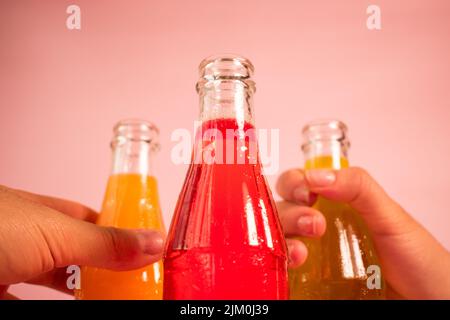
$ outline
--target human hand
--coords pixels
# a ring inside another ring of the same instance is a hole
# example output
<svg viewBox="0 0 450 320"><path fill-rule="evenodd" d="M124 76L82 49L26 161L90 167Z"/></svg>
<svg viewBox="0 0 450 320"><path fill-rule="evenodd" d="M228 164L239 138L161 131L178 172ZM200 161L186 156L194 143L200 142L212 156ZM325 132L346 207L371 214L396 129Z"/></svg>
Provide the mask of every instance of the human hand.
<svg viewBox="0 0 450 320"><path fill-rule="evenodd" d="M139 268L162 259L163 244L164 240L159 232L148 230L129 230L96 226L95 222L97 215L94 211L80 204L70 201L43 196L0 186L0 298L14 298L6 292L8 285L23 282L43 285L66 292L70 292L66 285L66 265L83 265L118 270L126 270Z"/></svg>
<svg viewBox="0 0 450 320"><path fill-rule="evenodd" d="M299 236L312 235L317 236L325 227L325 220L321 213L314 209L307 206L313 204L316 194L334 201L345 202L358 211L366 223L370 231L382 265L383 275L388 285L388 297L400 296L410 299L450 299L450 254L438 241L417 222L398 204L388 196L381 186L365 171L359 168L350 168L337 171L329 170L312 170L304 171L296 169L285 172L280 177L277 184L277 191L285 201L278 203L279 214L286 236ZM288 240L290 244L294 241L298 252L297 256L301 256L300 263L306 259L306 248L297 240Z"/></svg>

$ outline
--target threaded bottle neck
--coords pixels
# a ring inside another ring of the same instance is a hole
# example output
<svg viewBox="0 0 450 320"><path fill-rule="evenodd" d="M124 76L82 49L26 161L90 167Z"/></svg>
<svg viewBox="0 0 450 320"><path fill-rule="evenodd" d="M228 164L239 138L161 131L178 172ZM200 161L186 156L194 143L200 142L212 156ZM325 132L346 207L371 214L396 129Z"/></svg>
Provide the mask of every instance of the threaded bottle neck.
<svg viewBox="0 0 450 320"><path fill-rule="evenodd" d="M233 118L242 123L247 122L254 125L253 112L252 97L255 90L255 83L250 79L254 71L254 67L248 59L235 55L225 54L210 57L203 60L199 67L199 80L196 86L200 101L200 120L203 121L224 118Z"/></svg>
<svg viewBox="0 0 450 320"><path fill-rule="evenodd" d="M124 174L129 173L145 175L151 175L152 160L155 152L159 150L159 145L158 141L159 131L157 127L151 123L143 120L133 119L119 121L113 128L114 135L111 144L113 156L112 174Z"/></svg>

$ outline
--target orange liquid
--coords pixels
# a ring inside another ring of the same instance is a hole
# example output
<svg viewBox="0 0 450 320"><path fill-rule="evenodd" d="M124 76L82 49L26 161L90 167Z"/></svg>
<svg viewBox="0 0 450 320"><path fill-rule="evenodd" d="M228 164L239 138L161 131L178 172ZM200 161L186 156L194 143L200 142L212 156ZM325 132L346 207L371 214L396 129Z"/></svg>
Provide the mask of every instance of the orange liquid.
<svg viewBox="0 0 450 320"><path fill-rule="evenodd" d="M137 174L115 174L110 177L101 213L96 224L103 226L110 226L131 229L153 229L165 232L158 199L156 178ZM161 260L153 264L137 270L119 272L89 267L83 267L81 273L81 289L75 292L77 299L135 299L150 300L162 299L163 279L163 265Z"/></svg>
<svg viewBox="0 0 450 320"><path fill-rule="evenodd" d="M350 299L354 300L365 299L383 299L385 295L385 285L381 282L381 289L369 289L367 282L369 275L367 271L368 266L373 265L380 266L367 226L356 211L347 204L331 201L320 196L313 207L322 212L326 218L327 228L324 236L319 239L300 238L308 248L308 258L303 266L289 271L290 293L290 299ZM329 156L321 156L308 160L305 164L305 169L339 169L348 167L348 159Z"/></svg>

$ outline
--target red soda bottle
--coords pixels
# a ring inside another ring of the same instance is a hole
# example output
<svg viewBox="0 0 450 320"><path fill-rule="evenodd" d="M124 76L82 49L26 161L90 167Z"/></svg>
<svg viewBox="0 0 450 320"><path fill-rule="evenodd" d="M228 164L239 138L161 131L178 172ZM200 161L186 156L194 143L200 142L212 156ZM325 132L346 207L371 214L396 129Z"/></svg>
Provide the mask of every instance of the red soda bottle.
<svg viewBox="0 0 450 320"><path fill-rule="evenodd" d="M252 106L252 98L255 88L254 83L250 78L253 72L253 65L246 59L232 55L221 55L205 59L200 65L200 79L196 86L200 97L201 123L196 133L193 156L175 211L168 237L164 263L164 299L288 299L288 294L286 245L271 192L263 175L258 153Z"/></svg>

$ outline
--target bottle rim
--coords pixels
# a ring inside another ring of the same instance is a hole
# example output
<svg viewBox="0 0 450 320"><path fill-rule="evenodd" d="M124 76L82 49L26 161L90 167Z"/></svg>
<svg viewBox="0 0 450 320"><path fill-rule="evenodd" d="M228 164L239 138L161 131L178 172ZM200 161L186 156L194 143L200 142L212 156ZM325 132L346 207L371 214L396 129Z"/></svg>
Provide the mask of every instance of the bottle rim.
<svg viewBox="0 0 450 320"><path fill-rule="evenodd" d="M238 68L243 67L247 70L247 75L242 75L247 78L251 77L254 72L254 67L250 60L240 55L236 54L228 53L218 54L212 55L202 60L198 68L200 76L203 77L205 76L204 71L208 69L208 65L212 64L220 66L221 63L225 63L225 66L233 67L234 66Z"/></svg>
<svg viewBox="0 0 450 320"><path fill-rule="evenodd" d="M318 119L309 122L305 124L302 130L303 135L305 133L313 127L317 127L321 126L322 127L326 126L332 129L338 129L344 132L348 132L348 128L346 124L342 121L337 119Z"/></svg>
<svg viewBox="0 0 450 320"><path fill-rule="evenodd" d="M254 67L250 60L240 55L234 54L227 53L223 54L216 54L203 59L198 68L199 76L199 80L196 85L196 92L201 93L204 89L225 90L233 90L238 85L243 86L252 93L255 91L255 83L250 79L253 75L254 71Z"/></svg>
<svg viewBox="0 0 450 320"><path fill-rule="evenodd" d="M133 118L120 120L116 123L113 128L113 138L111 142L111 147L113 148L118 145L122 144L128 141L135 142L141 142L150 144L151 148L154 150L159 150L160 147L159 142L159 130L157 126L151 122L146 120L139 119Z"/></svg>

